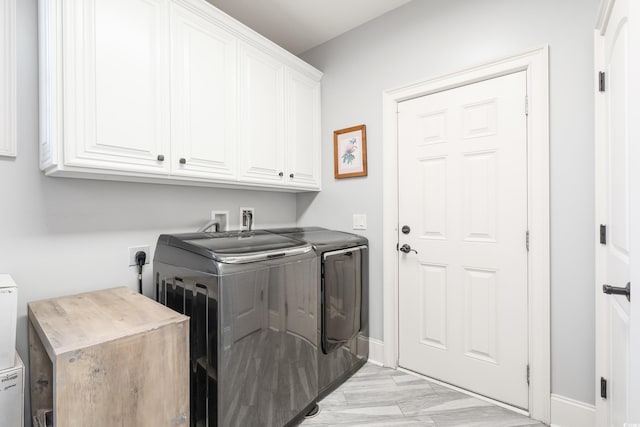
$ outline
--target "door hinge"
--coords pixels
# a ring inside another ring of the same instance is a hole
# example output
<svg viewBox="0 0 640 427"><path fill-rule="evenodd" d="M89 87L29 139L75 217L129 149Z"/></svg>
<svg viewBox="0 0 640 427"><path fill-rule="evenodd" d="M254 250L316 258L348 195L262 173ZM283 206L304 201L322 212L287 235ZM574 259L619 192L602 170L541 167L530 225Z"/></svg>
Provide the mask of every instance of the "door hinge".
<svg viewBox="0 0 640 427"><path fill-rule="evenodd" d="M600 394L601 398L606 399L607 399L607 380L603 377L601 377L600 382Z"/></svg>
<svg viewBox="0 0 640 427"><path fill-rule="evenodd" d="M605 245L606 245L606 225L602 224L600 226L600 244Z"/></svg>
<svg viewBox="0 0 640 427"><path fill-rule="evenodd" d="M530 365L527 365L526 368L526 374L527 384L530 385Z"/></svg>
<svg viewBox="0 0 640 427"><path fill-rule="evenodd" d="M526 249L528 253L530 249L530 233L528 229L526 232Z"/></svg>
<svg viewBox="0 0 640 427"><path fill-rule="evenodd" d="M600 73L599 71L599 91L601 92L605 92L605 72L601 71Z"/></svg>
<svg viewBox="0 0 640 427"><path fill-rule="evenodd" d="M525 115L527 115L528 117L529 112L528 101L528 97L526 94L525 99Z"/></svg>

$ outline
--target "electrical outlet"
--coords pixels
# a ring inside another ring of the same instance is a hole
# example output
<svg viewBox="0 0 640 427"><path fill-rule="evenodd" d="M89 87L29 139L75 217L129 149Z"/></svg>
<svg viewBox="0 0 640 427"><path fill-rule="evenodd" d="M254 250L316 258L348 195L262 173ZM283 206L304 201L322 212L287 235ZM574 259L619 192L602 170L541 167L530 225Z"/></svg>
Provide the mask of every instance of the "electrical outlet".
<svg viewBox="0 0 640 427"><path fill-rule="evenodd" d="M151 260L150 254L150 250L149 246L136 246L134 247L129 247L129 266L135 266L137 265L135 257L137 252L142 251L146 254L145 264L149 264Z"/></svg>
<svg viewBox="0 0 640 427"><path fill-rule="evenodd" d="M255 213L255 209L252 207L240 207L240 225L239 229L242 231L247 230L253 230L256 228Z"/></svg>
<svg viewBox="0 0 640 427"><path fill-rule="evenodd" d="M218 231L227 231L229 222L228 223L229 211L215 211L215 210L211 212L211 219L217 221L219 224Z"/></svg>
<svg viewBox="0 0 640 427"><path fill-rule="evenodd" d="M366 230L367 228L367 218L366 214L354 214L353 217L353 229L356 230Z"/></svg>

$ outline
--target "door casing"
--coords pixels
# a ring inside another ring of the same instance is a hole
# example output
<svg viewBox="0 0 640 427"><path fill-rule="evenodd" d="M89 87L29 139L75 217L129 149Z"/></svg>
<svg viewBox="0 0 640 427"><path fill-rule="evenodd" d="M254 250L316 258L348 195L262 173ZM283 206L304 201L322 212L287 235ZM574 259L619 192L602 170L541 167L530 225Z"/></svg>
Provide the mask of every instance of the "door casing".
<svg viewBox="0 0 640 427"><path fill-rule="evenodd" d="M517 54L443 76L409 84L383 92L383 261L384 331L384 366L398 367L398 254L396 248L398 237L398 173L397 104L402 101L520 71L527 71L528 115L528 208L530 239L530 246L528 270L529 347L530 377L529 412L531 417L546 423L550 423L550 280L549 203L549 89L548 46L544 45Z"/></svg>

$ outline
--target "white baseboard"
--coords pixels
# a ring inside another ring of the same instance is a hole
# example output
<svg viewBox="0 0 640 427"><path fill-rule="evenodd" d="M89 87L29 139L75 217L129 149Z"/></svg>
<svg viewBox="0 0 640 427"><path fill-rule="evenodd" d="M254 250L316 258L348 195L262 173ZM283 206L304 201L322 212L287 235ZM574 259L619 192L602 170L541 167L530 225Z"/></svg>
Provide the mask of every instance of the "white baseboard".
<svg viewBox="0 0 640 427"><path fill-rule="evenodd" d="M383 366L384 356L384 343L378 339L369 338L369 357L368 362L381 366Z"/></svg>
<svg viewBox="0 0 640 427"><path fill-rule="evenodd" d="M551 427L595 427L595 406L558 395L551 394Z"/></svg>

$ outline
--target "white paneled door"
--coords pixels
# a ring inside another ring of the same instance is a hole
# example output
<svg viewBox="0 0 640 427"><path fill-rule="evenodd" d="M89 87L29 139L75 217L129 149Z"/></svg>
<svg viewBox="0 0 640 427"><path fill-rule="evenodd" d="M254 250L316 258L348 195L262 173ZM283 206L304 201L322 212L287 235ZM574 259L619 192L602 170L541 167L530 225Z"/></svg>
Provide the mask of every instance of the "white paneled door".
<svg viewBox="0 0 640 427"><path fill-rule="evenodd" d="M523 71L425 96L400 103L398 121L399 147L399 366L491 398L522 408L528 408L527 215L527 153L526 72Z"/></svg>
<svg viewBox="0 0 640 427"><path fill-rule="evenodd" d="M631 318L631 303L627 296L615 292L625 292L628 283L631 288L632 249L633 243L630 238L637 221L632 214L631 198L635 192L631 159L632 145L639 143L630 138L631 120L637 120L630 108L631 78L633 74L630 68L633 50L630 37L636 21L630 18L630 0L616 0L609 11L609 18L596 42L601 47L602 85L597 99L603 107L598 113L597 120L600 132L598 147L598 161L599 169L597 176L599 222L603 223L602 236L597 249L598 268L597 303L599 307L597 322L600 329L597 338L597 378L602 381L598 386L598 425L616 427L631 425L632 414L632 402L630 388L632 384L632 364L639 361L631 356L632 327ZM606 295L603 291L614 292Z"/></svg>

